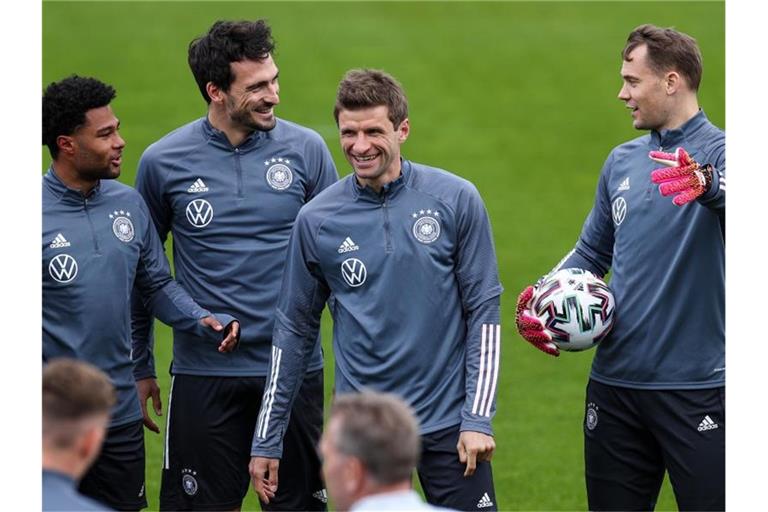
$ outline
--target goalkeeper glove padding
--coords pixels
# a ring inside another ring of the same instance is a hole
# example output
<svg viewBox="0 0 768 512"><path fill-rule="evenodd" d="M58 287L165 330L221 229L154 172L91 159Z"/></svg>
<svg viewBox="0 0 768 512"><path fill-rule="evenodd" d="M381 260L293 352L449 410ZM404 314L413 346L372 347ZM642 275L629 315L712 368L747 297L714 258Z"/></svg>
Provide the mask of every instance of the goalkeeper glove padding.
<svg viewBox="0 0 768 512"><path fill-rule="evenodd" d="M560 352L556 345L552 341L552 337L545 328L543 323L532 312L530 303L535 291L534 286L527 286L519 296L516 309L516 324L519 334L536 348L552 356L559 356Z"/></svg>
<svg viewBox="0 0 768 512"><path fill-rule="evenodd" d="M650 151L649 158L666 166L655 170L651 173L652 182L660 185L659 190L663 196L677 194L673 199L674 205L681 206L696 199L708 191L712 182L712 166L708 164L702 167L682 148L677 148L675 153L667 153L659 151Z"/></svg>

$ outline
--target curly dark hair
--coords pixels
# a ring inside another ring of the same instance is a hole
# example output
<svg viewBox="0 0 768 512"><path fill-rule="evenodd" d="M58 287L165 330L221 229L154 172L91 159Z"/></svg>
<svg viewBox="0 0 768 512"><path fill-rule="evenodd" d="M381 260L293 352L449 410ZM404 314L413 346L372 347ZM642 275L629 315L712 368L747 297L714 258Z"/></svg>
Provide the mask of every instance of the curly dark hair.
<svg viewBox="0 0 768 512"><path fill-rule="evenodd" d="M224 91L228 91L234 77L231 72L230 63L245 60L263 60L274 51L275 43L271 35L271 28L267 25L266 20L261 19L254 22L248 21L217 21L212 25L207 34L196 38L190 43L188 50L188 63L202 95L208 104L211 100L206 91L207 82L211 82Z"/></svg>
<svg viewBox="0 0 768 512"><path fill-rule="evenodd" d="M58 156L59 150L56 140L59 135L70 135L85 123L87 111L109 105L116 96L116 92L114 88L94 78L73 75L58 82L51 83L44 91L42 101L42 143L47 146L54 161Z"/></svg>

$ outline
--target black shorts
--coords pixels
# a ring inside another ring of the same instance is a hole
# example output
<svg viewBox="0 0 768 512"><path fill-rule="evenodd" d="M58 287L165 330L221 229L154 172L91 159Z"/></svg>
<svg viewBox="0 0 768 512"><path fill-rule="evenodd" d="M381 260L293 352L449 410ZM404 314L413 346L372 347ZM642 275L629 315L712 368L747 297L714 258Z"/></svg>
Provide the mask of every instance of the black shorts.
<svg viewBox="0 0 768 512"><path fill-rule="evenodd" d="M457 447L460 431L460 425L421 436L422 450L421 459L417 468L419 479L427 501L433 505L457 510L491 512L498 510L490 462L478 462L475 473L469 477L463 477L467 465L460 462Z"/></svg>
<svg viewBox="0 0 768 512"><path fill-rule="evenodd" d="M605 385L591 379L587 387L584 427L585 441L585 468L589 510L653 510L666 469L669 475L679 510L725 510L725 388L686 390L641 390Z"/></svg>
<svg viewBox="0 0 768 512"><path fill-rule="evenodd" d="M166 436L160 497L160 510L231 510L240 506L250 486L249 466L251 445L265 383L265 377L231 377L174 375L168 403ZM277 494L268 505L261 504L264 510L326 510L326 496L317 449L323 425L323 371L319 370L307 374L294 404L284 441L284 448L279 470L279 485Z"/></svg>
<svg viewBox="0 0 768 512"><path fill-rule="evenodd" d="M147 507L145 492L145 457L143 419L108 429L100 454L80 482L78 491L117 510L139 510Z"/></svg>

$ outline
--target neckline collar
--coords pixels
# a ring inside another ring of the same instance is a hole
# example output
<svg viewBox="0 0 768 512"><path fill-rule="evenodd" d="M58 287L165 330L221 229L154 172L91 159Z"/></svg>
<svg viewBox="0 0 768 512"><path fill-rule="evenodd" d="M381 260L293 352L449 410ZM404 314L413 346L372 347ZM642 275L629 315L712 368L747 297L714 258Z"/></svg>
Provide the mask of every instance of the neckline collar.
<svg viewBox="0 0 768 512"><path fill-rule="evenodd" d="M270 133L278 128L277 124L270 132L255 130L249 135L237 146L232 145L224 132L214 127L206 115L202 119L201 126L207 140L213 144L228 150L238 150L242 152L248 151L259 146L270 137ZM277 119L278 125L281 121Z"/></svg>
<svg viewBox="0 0 768 512"><path fill-rule="evenodd" d="M42 471L43 477L47 477L59 480L68 484L74 486L75 482L75 478L70 475L57 470L43 468Z"/></svg>
<svg viewBox="0 0 768 512"><path fill-rule="evenodd" d="M651 147L670 147L681 142L687 138L691 137L703 127L708 124L708 120L703 110L699 109L697 113L679 127L675 129L670 129L658 131L653 129L651 132Z"/></svg>
<svg viewBox="0 0 768 512"><path fill-rule="evenodd" d="M56 173L52 163L43 179L52 190L62 198L70 198L75 200L79 203L86 199L91 199L97 196L101 191L101 184L102 180L99 180L90 192L86 195L79 190L68 187L60 178Z"/></svg>
<svg viewBox="0 0 768 512"><path fill-rule="evenodd" d="M380 510L389 509L393 510L397 509L402 510L415 510L425 506L420 497L413 489L401 490L368 495L355 502L350 510L352 511L359 510ZM391 507L383 505L390 505Z"/></svg>
<svg viewBox="0 0 768 512"><path fill-rule="evenodd" d="M394 180L382 186L381 191L377 193L371 187L360 185L354 173L349 176L352 183L352 187L355 198L380 203L386 198L391 199L397 195L405 186L409 184L412 177L412 166L410 161L401 158L401 168L400 175Z"/></svg>

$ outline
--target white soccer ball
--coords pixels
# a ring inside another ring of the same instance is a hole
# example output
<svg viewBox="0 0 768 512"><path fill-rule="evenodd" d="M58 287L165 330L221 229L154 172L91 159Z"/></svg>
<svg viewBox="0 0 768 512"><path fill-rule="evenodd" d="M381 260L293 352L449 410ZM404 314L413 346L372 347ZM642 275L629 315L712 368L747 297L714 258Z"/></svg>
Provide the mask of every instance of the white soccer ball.
<svg viewBox="0 0 768 512"><path fill-rule="evenodd" d="M553 341L562 351L582 351L596 346L611 330L615 317L615 301L612 293L605 282L590 272L582 269L571 268L560 270L546 278L537 288L531 302L531 310L542 322L552 337Z"/></svg>

